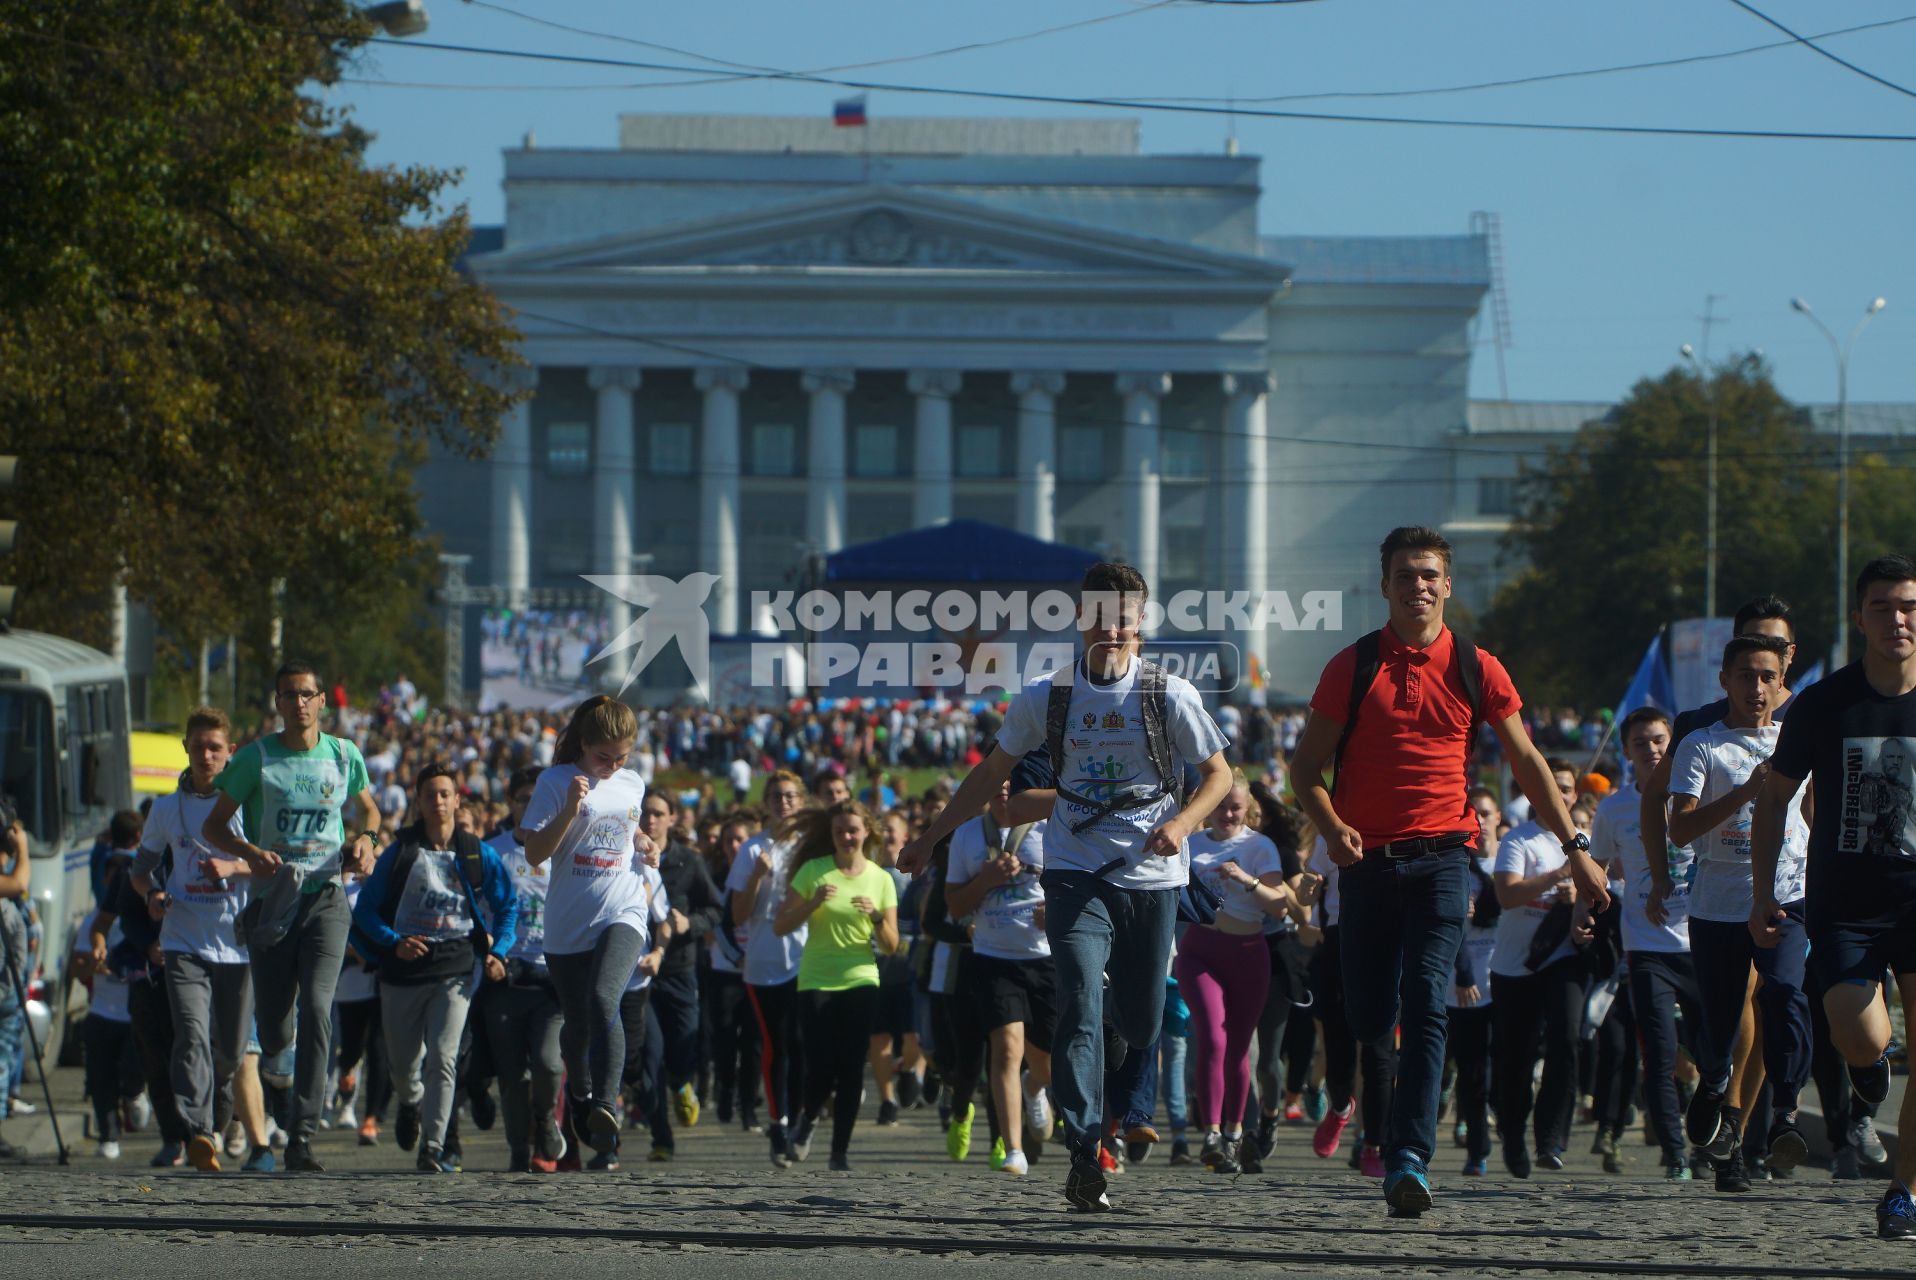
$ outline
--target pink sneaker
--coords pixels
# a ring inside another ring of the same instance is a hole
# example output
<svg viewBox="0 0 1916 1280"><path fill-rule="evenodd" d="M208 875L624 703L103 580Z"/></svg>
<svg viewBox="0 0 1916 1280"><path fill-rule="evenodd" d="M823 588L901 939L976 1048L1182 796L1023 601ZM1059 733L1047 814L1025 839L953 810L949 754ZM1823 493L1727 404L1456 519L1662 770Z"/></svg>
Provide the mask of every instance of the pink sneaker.
<svg viewBox="0 0 1916 1280"><path fill-rule="evenodd" d="M1351 1099L1343 1110L1329 1112L1316 1128L1312 1143L1315 1154L1321 1158L1329 1158L1335 1156L1340 1148L1342 1135L1354 1113L1355 1099Z"/></svg>
<svg viewBox="0 0 1916 1280"><path fill-rule="evenodd" d="M1380 1147L1370 1144L1366 1144L1360 1149L1359 1171L1363 1176L1382 1179L1386 1173Z"/></svg>

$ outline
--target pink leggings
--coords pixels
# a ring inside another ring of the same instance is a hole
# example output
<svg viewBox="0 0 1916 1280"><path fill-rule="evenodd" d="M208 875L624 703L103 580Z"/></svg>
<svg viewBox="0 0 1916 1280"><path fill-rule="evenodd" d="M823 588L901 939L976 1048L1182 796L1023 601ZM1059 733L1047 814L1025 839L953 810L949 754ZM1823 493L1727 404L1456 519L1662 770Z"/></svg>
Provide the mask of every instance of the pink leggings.
<svg viewBox="0 0 1916 1280"><path fill-rule="evenodd" d="M1193 926L1179 940L1176 973L1183 998L1190 1008L1196 1070L1197 1118L1207 1127L1220 1124L1227 1132L1241 1126L1249 1089L1251 1072L1249 1054L1271 985L1270 952L1262 934L1234 936L1209 927Z"/></svg>

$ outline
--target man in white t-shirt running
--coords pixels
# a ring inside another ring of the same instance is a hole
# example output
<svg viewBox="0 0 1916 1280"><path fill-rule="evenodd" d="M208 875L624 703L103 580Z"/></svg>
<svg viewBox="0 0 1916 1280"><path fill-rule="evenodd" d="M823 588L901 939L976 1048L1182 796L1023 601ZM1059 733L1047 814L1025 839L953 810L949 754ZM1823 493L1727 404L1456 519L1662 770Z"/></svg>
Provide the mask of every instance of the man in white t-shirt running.
<svg viewBox="0 0 1916 1280"><path fill-rule="evenodd" d="M1130 1048L1151 1046L1160 1031L1178 892L1188 881L1187 838L1231 788L1224 739L1189 683L1141 660L1138 650L1147 588L1141 573L1129 565L1100 563L1086 572L1077 606L1084 656L1068 670L1027 683L1011 704L991 755L969 773L949 805L900 856L900 868L912 874L929 862L936 843L982 811L1025 753L1042 748L1054 757L1058 793L1044 839L1046 932L1056 967L1057 1005L1053 1082L1073 1160L1064 1193L1075 1209L1109 1211L1098 1153L1104 1114L1106 975L1110 976L1110 1021ZM1194 792L1183 796L1182 769L1194 765L1201 779Z"/></svg>

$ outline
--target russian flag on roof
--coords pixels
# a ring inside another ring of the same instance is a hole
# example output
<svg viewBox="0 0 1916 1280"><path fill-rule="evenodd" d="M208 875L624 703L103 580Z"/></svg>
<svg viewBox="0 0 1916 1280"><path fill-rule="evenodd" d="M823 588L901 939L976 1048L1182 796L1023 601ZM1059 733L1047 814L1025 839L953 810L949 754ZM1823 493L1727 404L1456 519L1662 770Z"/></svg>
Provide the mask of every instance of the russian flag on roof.
<svg viewBox="0 0 1916 1280"><path fill-rule="evenodd" d="M867 123L866 98L863 94L853 98L835 100L833 111L833 124L838 127L864 127Z"/></svg>

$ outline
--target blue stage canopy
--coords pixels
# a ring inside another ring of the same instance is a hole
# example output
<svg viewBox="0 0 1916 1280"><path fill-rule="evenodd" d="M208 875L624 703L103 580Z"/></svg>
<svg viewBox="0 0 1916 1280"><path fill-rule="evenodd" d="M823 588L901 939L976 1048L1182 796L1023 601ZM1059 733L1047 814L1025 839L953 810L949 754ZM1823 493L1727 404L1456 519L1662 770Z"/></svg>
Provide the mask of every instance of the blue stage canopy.
<svg viewBox="0 0 1916 1280"><path fill-rule="evenodd" d="M1101 558L1094 552L1038 539L997 525L962 518L845 548L826 558L826 581L837 583L1078 583L1089 567Z"/></svg>

